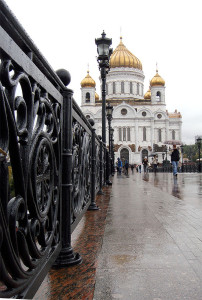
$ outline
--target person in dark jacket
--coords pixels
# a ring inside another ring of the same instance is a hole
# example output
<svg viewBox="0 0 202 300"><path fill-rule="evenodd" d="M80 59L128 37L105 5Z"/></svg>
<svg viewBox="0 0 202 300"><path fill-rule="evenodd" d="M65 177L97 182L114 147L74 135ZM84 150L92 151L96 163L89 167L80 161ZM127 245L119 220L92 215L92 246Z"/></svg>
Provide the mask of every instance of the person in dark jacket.
<svg viewBox="0 0 202 300"><path fill-rule="evenodd" d="M127 160L125 162L125 174L128 175L128 172L129 164Z"/></svg>
<svg viewBox="0 0 202 300"><path fill-rule="evenodd" d="M173 168L173 175L177 177L177 172L179 160L180 159L180 155L178 149L177 150L176 145L173 145L173 150L171 156L171 161Z"/></svg>

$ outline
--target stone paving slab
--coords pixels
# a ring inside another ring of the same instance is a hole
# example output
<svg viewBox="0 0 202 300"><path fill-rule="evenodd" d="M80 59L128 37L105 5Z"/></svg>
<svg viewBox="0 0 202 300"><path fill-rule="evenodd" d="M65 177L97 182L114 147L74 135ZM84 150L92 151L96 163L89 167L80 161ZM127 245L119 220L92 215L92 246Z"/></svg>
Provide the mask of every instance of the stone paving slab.
<svg viewBox="0 0 202 300"><path fill-rule="evenodd" d="M113 183L102 247L98 260L96 275L96 282L93 300L123 299L128 300L132 299L139 300L169 300L184 299L197 300L202 299L202 180L202 174L179 174L177 180L173 178L172 174L159 173L155 176L154 174L141 174L133 173L128 177L115 175Z"/></svg>

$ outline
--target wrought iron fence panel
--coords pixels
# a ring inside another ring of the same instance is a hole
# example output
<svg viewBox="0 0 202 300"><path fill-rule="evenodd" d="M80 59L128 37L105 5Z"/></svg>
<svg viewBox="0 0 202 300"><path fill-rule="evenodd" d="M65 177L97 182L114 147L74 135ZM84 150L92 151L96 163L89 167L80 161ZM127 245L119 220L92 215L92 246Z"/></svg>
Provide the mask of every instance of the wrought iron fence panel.
<svg viewBox="0 0 202 300"><path fill-rule="evenodd" d="M1 167L0 180L1 184L0 201L0 234L1 255L0 266L1 272L0 279L2 283L0 297L11 297L24 292L33 281L33 277L40 273L48 257L55 251L55 247L60 244L59 219L60 189L60 151L61 131L60 124L61 104L51 97L42 86L38 83L28 74L9 56L1 53L0 78L0 115L1 120L0 131L0 147L10 156L10 179L5 156L1 158ZM19 88L22 93L18 94ZM11 188L11 180L13 183Z"/></svg>
<svg viewBox="0 0 202 300"><path fill-rule="evenodd" d="M72 232L76 225L82 217L85 212L90 204L91 198L91 170L92 148L91 144L92 134L90 126L87 121L83 119L83 116L81 112L78 114L74 107L73 111L72 130L73 138L72 161L72 182L73 186L72 191L72 201L71 210L72 208L71 216Z"/></svg>
<svg viewBox="0 0 202 300"><path fill-rule="evenodd" d="M55 78L51 82L43 72L33 61L33 55L27 45L32 43L19 24L9 11L4 2L0 0L0 137L0 271L0 297L5 298L15 297L20 298L28 298L33 296L46 273L58 255L61 248L60 231L60 200L61 194L60 190L61 180L60 170L61 166L61 126L62 96L54 84Z"/></svg>

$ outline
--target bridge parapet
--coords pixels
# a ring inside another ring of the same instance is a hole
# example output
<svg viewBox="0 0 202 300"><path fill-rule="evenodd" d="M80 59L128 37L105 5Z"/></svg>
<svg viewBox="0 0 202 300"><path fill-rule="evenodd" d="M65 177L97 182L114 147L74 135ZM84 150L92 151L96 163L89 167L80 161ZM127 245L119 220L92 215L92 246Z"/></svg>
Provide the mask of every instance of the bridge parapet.
<svg viewBox="0 0 202 300"><path fill-rule="evenodd" d="M105 165L103 161L104 146L83 114L74 99L72 90L66 87L71 80L66 76L66 82L59 72L55 73L9 9L3 0L0 0L0 271L0 298L32 298L51 266L68 266L81 262L79 254L74 252L71 246L71 234L92 202L95 206L95 194L102 188L103 180L102 176Z"/></svg>

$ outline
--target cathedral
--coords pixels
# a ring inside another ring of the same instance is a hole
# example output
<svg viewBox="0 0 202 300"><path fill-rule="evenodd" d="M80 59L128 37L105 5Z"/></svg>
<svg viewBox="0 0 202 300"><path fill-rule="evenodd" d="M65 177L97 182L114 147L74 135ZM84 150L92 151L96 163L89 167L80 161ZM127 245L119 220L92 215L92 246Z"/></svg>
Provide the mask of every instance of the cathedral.
<svg viewBox="0 0 202 300"><path fill-rule="evenodd" d="M113 118L111 124L114 130L114 138L115 162L118 157L128 160L130 164L139 164L145 156L149 157L150 163L152 160L152 153L157 153L158 161L162 162L166 147L164 143L167 140L181 140L182 115L176 110L173 112L168 112L166 108L165 89L165 80L159 75L158 70L150 82L150 85L146 93L144 93L144 75L141 61L126 48L122 41L122 36L119 44L113 52L110 58L110 69L106 78L106 101L110 103L113 107ZM96 91L96 84L87 70L87 75L81 82L81 108L86 117L94 120L97 135L102 135L102 101ZM106 128L106 134L108 134L108 128Z"/></svg>

